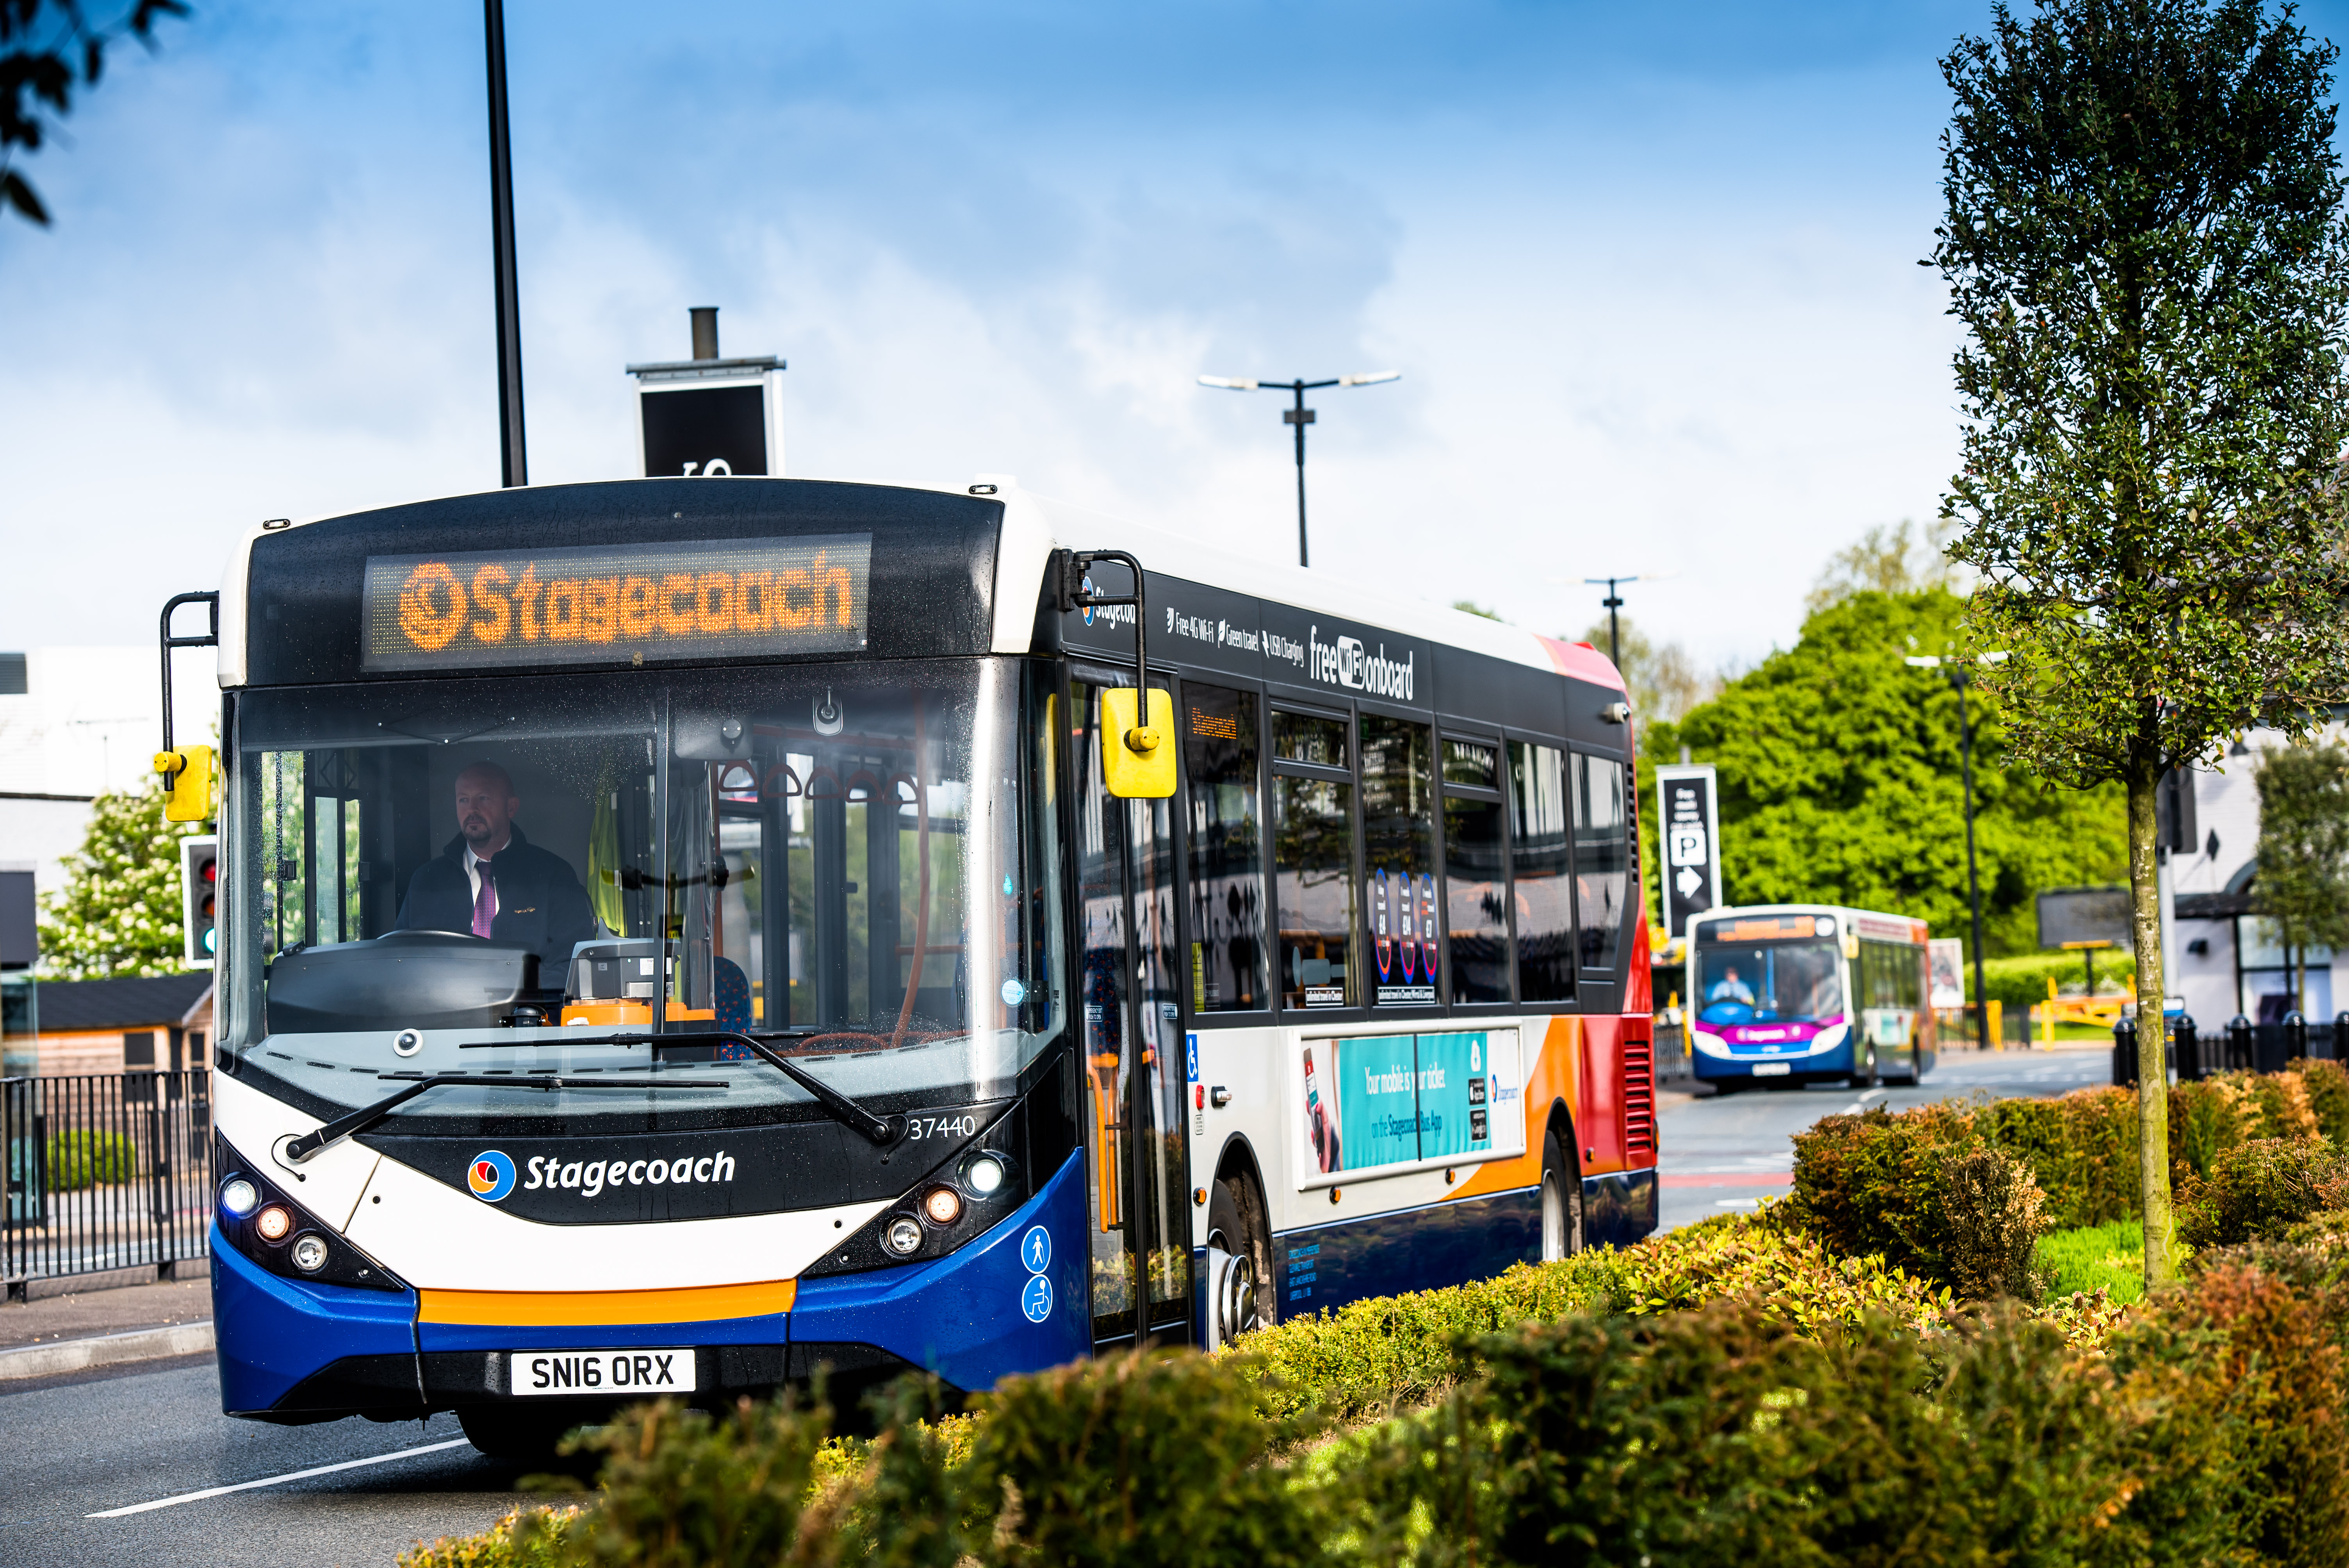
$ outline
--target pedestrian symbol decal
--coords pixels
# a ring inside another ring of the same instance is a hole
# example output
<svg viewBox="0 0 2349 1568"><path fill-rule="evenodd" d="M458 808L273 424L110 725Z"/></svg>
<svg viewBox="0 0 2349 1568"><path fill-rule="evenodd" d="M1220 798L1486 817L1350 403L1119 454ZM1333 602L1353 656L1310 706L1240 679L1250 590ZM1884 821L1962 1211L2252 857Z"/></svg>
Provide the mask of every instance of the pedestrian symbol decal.
<svg viewBox="0 0 2349 1568"><path fill-rule="evenodd" d="M1024 1314L1030 1321L1040 1324L1050 1315L1052 1305L1052 1294L1049 1279L1040 1274L1030 1277L1021 1295L1021 1305Z"/></svg>
<svg viewBox="0 0 2349 1568"><path fill-rule="evenodd" d="M1022 1239L1021 1254L1023 1262L1030 1273L1040 1274L1048 1268L1050 1257L1050 1243L1048 1232L1043 1226L1038 1225L1031 1228Z"/></svg>

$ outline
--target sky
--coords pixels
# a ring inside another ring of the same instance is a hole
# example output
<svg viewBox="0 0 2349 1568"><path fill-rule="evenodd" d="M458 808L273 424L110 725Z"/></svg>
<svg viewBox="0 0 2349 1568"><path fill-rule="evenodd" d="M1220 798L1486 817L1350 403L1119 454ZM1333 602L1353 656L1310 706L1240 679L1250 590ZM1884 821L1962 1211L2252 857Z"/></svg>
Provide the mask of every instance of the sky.
<svg viewBox="0 0 2349 1568"><path fill-rule="evenodd" d="M688 307L718 304L724 352L783 356L786 463L794 475L962 484L979 472L1270 559L1294 558L1295 478L1280 396L1202 389L1196 376L1315 377L1398 368L1398 383L1316 392L1307 478L1315 569L1444 602L1469 597L1536 631L1578 635L1601 612L1585 577L1636 573L1627 614L1708 662L1746 663L1795 639L1802 597L1830 552L1874 525L1935 515L1956 453L1952 321L1930 268L1948 98L1936 62L1987 5L1367 3L680 5L507 0L529 473L538 483L629 477L636 459L628 362L687 357ZM145 642L169 593L216 584L233 539L263 517L314 517L496 486L499 471L481 7L453 0L338 0L334 6L202 0L148 53L122 45L54 147L24 163L54 215L48 231L0 217L0 528L11 563L0 647Z"/></svg>

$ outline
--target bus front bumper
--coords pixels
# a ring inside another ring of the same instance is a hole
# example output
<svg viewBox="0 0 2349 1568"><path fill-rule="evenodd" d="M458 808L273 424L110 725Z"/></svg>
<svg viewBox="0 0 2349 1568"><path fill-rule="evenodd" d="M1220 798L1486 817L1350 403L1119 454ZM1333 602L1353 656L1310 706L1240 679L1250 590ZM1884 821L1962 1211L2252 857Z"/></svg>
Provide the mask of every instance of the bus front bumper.
<svg viewBox="0 0 2349 1568"><path fill-rule="evenodd" d="M511 1354L528 1351L650 1348L691 1350L696 1377L691 1403L712 1406L810 1379L825 1366L835 1407L853 1408L856 1391L911 1370L935 1373L954 1395L989 1388L1003 1376L1060 1365L1086 1354L1091 1343L1085 1191L1076 1154L1019 1210L961 1250L929 1263L801 1281L789 1312L707 1321L553 1327L419 1322L417 1293L374 1291L287 1279L261 1269L213 1230L211 1269L222 1408L228 1415L292 1425L359 1415L380 1420L412 1420L433 1411L494 1404L576 1404L583 1421L619 1402L608 1395L573 1401L514 1396L508 1387Z"/></svg>

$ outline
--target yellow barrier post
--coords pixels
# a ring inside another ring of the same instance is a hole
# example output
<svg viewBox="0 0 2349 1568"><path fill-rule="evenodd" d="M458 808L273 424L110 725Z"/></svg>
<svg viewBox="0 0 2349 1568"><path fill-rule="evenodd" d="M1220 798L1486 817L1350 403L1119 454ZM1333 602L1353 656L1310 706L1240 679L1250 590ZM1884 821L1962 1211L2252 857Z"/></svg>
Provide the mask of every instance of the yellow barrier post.
<svg viewBox="0 0 2349 1568"><path fill-rule="evenodd" d="M1988 998L1985 1004L1988 1029L1992 1038L1984 1045L1990 1048L2003 1050L2002 1002L1997 998Z"/></svg>
<svg viewBox="0 0 2349 1568"><path fill-rule="evenodd" d="M2043 1042L2052 1047L2055 1039L2055 1018L2058 990L2054 977L2051 974L2047 978L2047 992L2048 1005L2044 1011L2043 1032Z"/></svg>

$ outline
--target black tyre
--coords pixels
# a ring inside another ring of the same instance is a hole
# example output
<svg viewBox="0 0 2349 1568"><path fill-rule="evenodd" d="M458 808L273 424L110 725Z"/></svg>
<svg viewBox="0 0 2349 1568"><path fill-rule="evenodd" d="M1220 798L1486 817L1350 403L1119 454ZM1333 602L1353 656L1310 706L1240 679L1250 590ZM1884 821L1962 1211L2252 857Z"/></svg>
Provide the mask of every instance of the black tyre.
<svg viewBox="0 0 2349 1568"><path fill-rule="evenodd" d="M1210 1188L1208 1244L1211 1265L1219 1252L1234 1260L1229 1271L1222 1279L1210 1278L1206 1310L1216 1317L1210 1334L1216 1344L1275 1321L1271 1253L1260 1202L1243 1177L1220 1178Z"/></svg>
<svg viewBox="0 0 2349 1568"><path fill-rule="evenodd" d="M465 1437L482 1454L536 1471L574 1471L580 1467L595 1468L592 1456L561 1457L556 1450L565 1435L583 1422L581 1414L538 1408L502 1405L463 1408L456 1411Z"/></svg>
<svg viewBox="0 0 2349 1568"><path fill-rule="evenodd" d="M1864 1047L1864 1064L1850 1075L1849 1083L1854 1089L1866 1089L1878 1087L1880 1078L1876 1046L1871 1042Z"/></svg>
<svg viewBox="0 0 2349 1568"><path fill-rule="evenodd" d="M1570 1162L1554 1128L1544 1138L1541 1185L1541 1260L1551 1263L1581 1251L1585 1245L1586 1229L1582 1186L1578 1165Z"/></svg>

